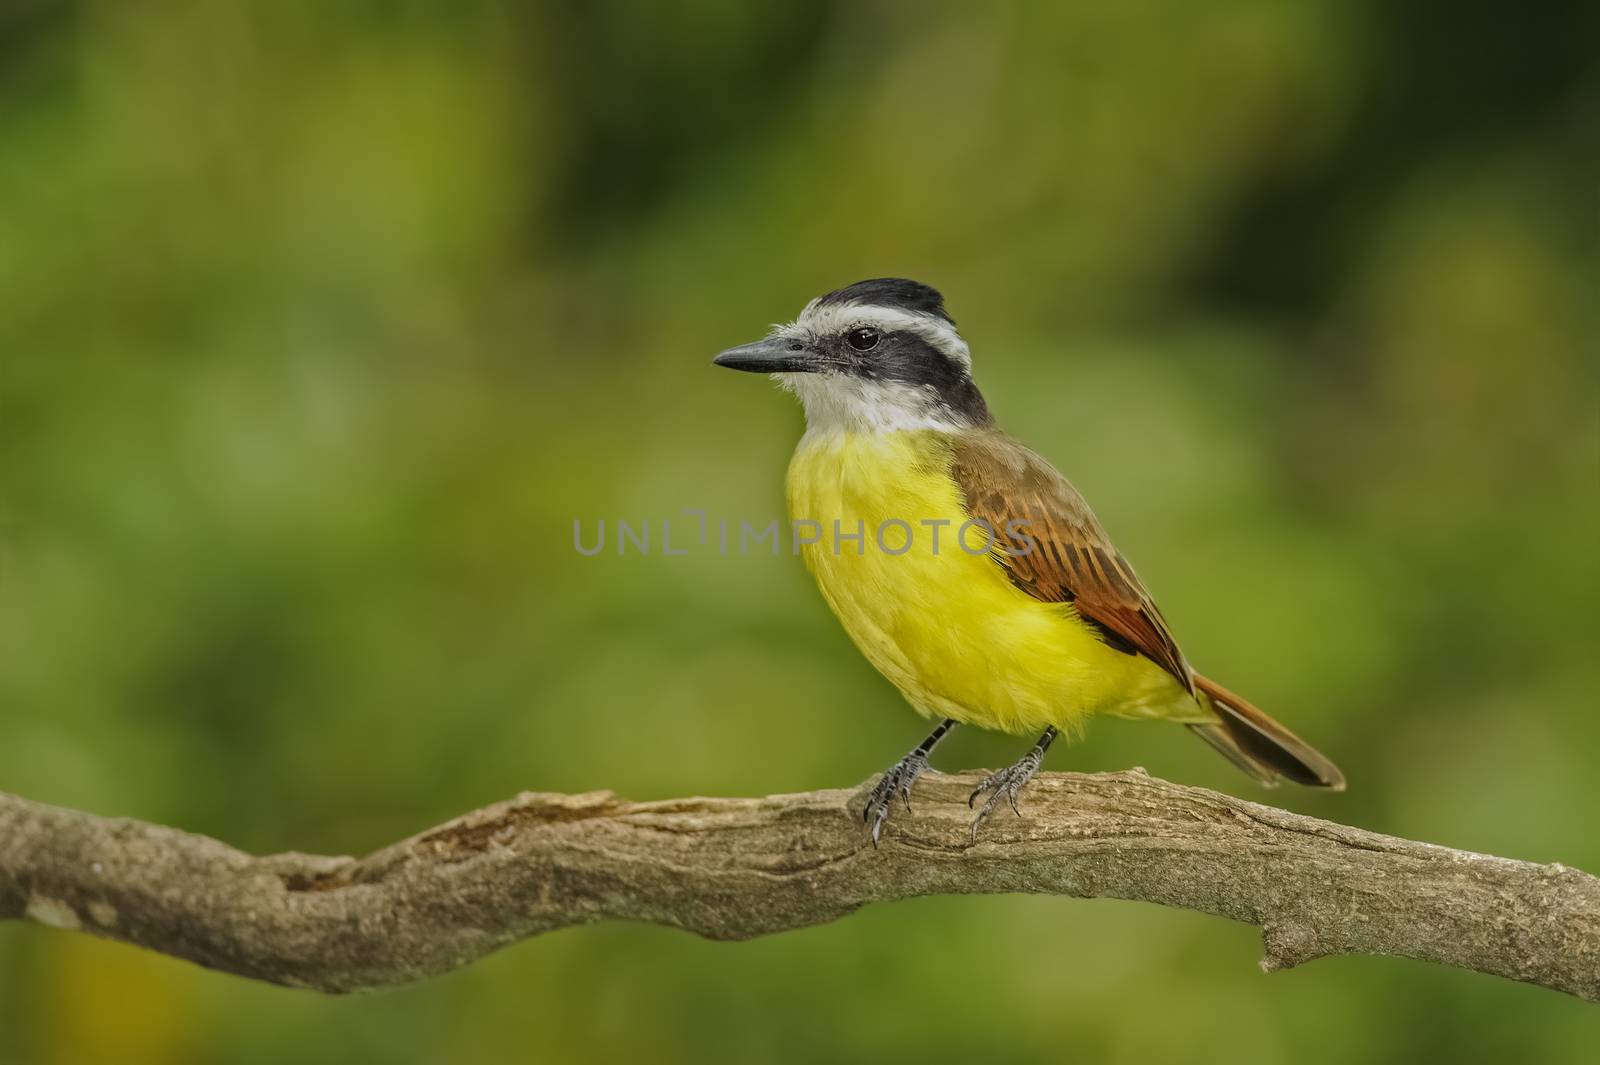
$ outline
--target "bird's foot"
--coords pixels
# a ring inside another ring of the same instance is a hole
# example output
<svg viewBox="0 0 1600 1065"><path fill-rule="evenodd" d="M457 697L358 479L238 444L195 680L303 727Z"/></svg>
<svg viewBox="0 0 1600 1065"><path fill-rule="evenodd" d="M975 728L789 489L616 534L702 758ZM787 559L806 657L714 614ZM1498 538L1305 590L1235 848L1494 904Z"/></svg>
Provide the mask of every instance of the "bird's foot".
<svg viewBox="0 0 1600 1065"><path fill-rule="evenodd" d="M965 800L969 807L978 800L978 796L988 792L989 796L973 821L973 843L978 843L978 827L986 821L1002 799L1011 804L1011 812L1020 818L1023 814L1016 801L1045 758L1045 750L1054 738L1052 730L1013 766L1007 766L999 772L990 772Z"/></svg>
<svg viewBox="0 0 1600 1065"><path fill-rule="evenodd" d="M883 826L898 794L909 813L911 786L928 767L928 754L920 748L906 755L887 770L874 787L867 800L863 820L871 824L871 838L873 845L877 846Z"/></svg>

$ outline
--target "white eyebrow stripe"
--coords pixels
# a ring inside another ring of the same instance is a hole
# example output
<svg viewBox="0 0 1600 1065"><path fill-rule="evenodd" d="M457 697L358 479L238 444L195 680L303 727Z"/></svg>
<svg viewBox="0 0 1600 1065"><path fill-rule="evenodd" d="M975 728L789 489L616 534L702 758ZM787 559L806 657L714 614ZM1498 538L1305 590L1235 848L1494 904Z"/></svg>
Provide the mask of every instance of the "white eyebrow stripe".
<svg viewBox="0 0 1600 1065"><path fill-rule="evenodd" d="M971 364L970 349L954 327L947 321L935 315L855 302L837 303L819 306L819 300L812 300L794 322L774 328L774 335L786 335L792 331L799 330L821 335L841 333L850 328L869 325L881 328L886 332L903 331L914 333L970 370Z"/></svg>

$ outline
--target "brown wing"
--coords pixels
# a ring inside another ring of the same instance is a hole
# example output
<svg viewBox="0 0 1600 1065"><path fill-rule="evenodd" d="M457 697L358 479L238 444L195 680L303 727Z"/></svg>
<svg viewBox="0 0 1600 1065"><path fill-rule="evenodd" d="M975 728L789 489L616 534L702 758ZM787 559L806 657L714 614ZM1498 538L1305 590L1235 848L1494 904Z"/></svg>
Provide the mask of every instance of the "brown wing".
<svg viewBox="0 0 1600 1065"><path fill-rule="evenodd" d="M1078 491L1044 459L998 431L982 431L959 435L954 441L951 474L962 491L969 515L993 530L997 559L1017 586L1041 601L1072 603L1081 617L1100 628L1110 645L1128 653L1142 653L1170 673L1193 695L1194 676L1157 608L1128 563L1116 550Z"/></svg>

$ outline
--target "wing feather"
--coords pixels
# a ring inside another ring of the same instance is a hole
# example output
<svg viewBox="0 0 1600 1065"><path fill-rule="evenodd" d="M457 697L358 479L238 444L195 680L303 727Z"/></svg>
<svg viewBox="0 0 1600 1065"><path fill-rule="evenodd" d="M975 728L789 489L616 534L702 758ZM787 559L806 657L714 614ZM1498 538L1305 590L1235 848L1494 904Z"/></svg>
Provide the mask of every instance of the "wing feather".
<svg viewBox="0 0 1600 1065"><path fill-rule="evenodd" d="M969 516L994 532L997 559L1016 586L1041 601L1072 603L1081 617L1099 627L1110 645L1125 652L1142 654L1174 676L1193 695L1193 674L1147 590L1113 544L1078 491L1044 459L996 430L961 434L953 444L951 475L961 489Z"/></svg>

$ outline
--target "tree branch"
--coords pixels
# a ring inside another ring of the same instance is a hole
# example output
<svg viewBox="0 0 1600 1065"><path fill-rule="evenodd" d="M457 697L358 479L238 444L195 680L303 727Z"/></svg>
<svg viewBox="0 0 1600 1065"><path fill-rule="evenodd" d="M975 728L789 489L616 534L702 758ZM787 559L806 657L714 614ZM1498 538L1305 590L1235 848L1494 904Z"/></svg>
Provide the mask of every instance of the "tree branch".
<svg viewBox="0 0 1600 1065"><path fill-rule="evenodd" d="M335 993L405 983L461 966L511 942L569 925L619 918L675 926L715 939L740 939L831 921L870 903L933 894L1022 892L1139 900L1215 914L1263 928L1268 972L1332 954L1393 954L1490 973L1600 1001L1600 881L1577 870L1492 857L1389 837L1131 773L1045 774L1030 785L1022 819L998 813L971 845L966 796L978 777L929 774L917 784L915 812L894 811L880 850L871 848L860 816L865 787L753 799L687 799L631 804L604 792L571 796L531 793L476 811L359 860L289 853L255 858L214 840L134 820L103 818L0 794L0 919L25 919L135 944L224 972Z"/></svg>

